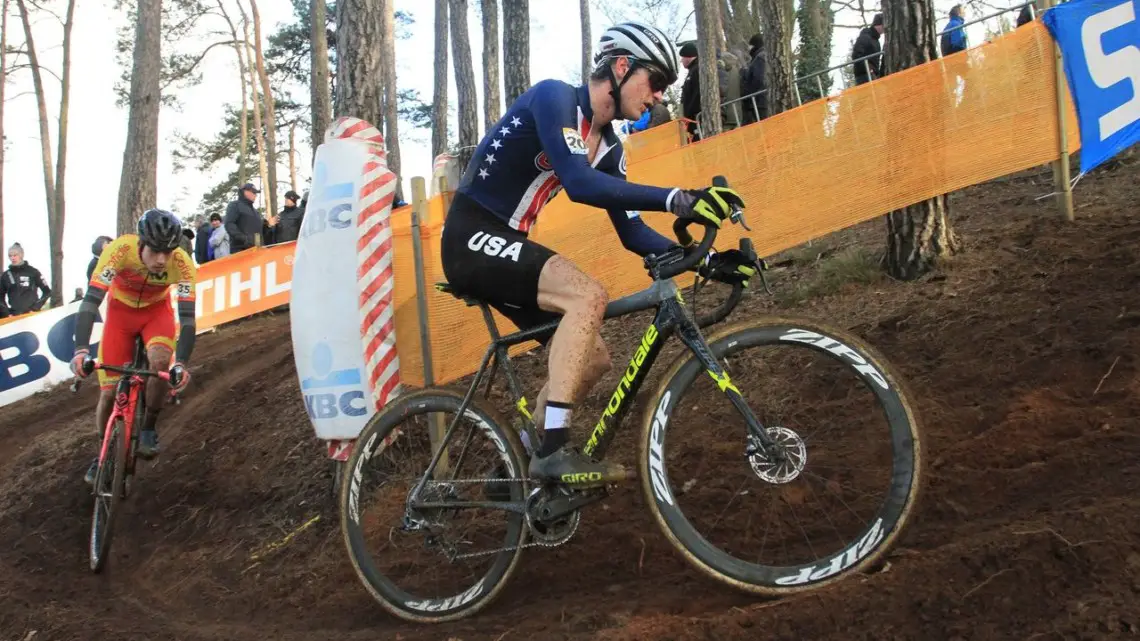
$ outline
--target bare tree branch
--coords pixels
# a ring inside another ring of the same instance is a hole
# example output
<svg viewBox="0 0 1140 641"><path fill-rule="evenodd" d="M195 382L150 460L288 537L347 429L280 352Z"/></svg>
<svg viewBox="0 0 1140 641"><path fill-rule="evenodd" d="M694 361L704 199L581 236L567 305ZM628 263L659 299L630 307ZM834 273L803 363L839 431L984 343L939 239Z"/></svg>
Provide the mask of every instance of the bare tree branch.
<svg viewBox="0 0 1140 641"><path fill-rule="evenodd" d="M230 46L241 43L231 40L229 41L223 41L215 42L206 47L194 60L187 68L176 74L171 75L163 86L163 89L191 75L196 68L213 48L219 46Z"/></svg>
<svg viewBox="0 0 1140 641"><path fill-rule="evenodd" d="M14 65L9 66L9 73L12 72L27 69L31 69L33 65L29 63ZM40 70L48 73L62 84L62 80L58 74L51 69L41 65L37 65Z"/></svg>

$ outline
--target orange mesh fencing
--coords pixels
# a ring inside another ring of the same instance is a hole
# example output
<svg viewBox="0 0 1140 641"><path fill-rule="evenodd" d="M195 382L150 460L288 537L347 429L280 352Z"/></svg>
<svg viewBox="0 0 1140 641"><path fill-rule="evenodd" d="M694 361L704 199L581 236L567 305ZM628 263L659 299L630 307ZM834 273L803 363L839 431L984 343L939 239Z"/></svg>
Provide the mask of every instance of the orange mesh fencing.
<svg viewBox="0 0 1140 641"><path fill-rule="evenodd" d="M1053 43L1043 25L1036 21L990 43L901 72L708 139L682 147L678 125L664 125L629 137L629 180L654 185L696 187L708 185L713 175L724 174L746 201L750 235L760 256L768 255L925 199L1055 160L1059 154ZM530 237L566 256L603 283L612 299L649 285L640 257L623 250L604 212L568 201L564 193L548 204ZM422 231L429 328L435 382L444 384L473 372L489 342L479 311L431 288L433 283L444 279L440 261L440 235L447 199L431 198ZM417 386L424 382L410 224L407 216L395 215L396 330L403 382ZM1067 109L1067 147L1074 152L1080 144L1072 102ZM718 237L717 247L734 247L745 230L728 224ZM673 215L645 212L644 221L667 235ZM501 332L511 331L514 326L496 313Z"/></svg>

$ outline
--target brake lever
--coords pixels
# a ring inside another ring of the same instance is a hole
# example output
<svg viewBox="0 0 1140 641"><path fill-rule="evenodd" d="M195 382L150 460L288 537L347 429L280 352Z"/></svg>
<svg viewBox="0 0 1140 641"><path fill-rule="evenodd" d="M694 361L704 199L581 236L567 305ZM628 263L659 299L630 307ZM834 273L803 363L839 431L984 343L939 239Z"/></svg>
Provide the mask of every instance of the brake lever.
<svg viewBox="0 0 1140 641"><path fill-rule="evenodd" d="M746 222L743 210L739 207L733 204L732 208L733 212L730 217L733 223L742 225L741 226L746 230L751 232L752 230Z"/></svg>

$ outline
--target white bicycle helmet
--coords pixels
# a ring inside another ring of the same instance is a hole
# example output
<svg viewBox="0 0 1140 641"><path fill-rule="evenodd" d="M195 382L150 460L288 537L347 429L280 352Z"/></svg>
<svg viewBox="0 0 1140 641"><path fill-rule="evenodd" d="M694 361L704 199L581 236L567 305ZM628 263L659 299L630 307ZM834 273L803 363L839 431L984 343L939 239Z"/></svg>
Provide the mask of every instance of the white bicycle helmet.
<svg viewBox="0 0 1140 641"><path fill-rule="evenodd" d="M602 33L594 59L595 67L616 57L628 56L636 62L650 65L665 73L670 84L674 83L678 79L680 66L676 46L663 32L652 26L636 21L627 21L610 27Z"/></svg>
<svg viewBox="0 0 1140 641"><path fill-rule="evenodd" d="M619 84L611 68L607 64L612 58L629 57L634 66L640 65L663 72L669 85L677 82L680 65L676 46L665 34L655 27L636 21L627 21L610 27L602 33L593 59L596 70L604 64L611 83L611 93L619 118L631 119L622 112L620 93L621 88L631 77L632 73L626 75Z"/></svg>

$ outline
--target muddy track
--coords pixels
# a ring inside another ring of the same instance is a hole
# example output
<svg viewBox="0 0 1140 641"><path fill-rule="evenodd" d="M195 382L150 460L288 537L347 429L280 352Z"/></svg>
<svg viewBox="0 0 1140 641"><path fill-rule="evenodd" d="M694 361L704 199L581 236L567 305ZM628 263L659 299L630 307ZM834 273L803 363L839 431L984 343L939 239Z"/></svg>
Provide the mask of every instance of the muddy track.
<svg viewBox="0 0 1140 641"><path fill-rule="evenodd" d="M382 613L351 571L328 498L330 470L297 391L286 314L268 315L228 326L199 339L191 395L162 419L162 459L144 465L118 527L109 569L98 578L87 571L88 493L80 478L95 447L93 385L74 395L62 387L3 409L0 425L0 640L113 639L492 639L1106 639L1140 634L1140 215L1140 177L1135 166L1087 175L1078 187L1078 222L1058 222L1043 178L1023 177L954 194L954 220L969 250L924 282L859 284L778 312L820 318L855 332L880 350L908 380L926 431L928 484L911 526L881 571L844 581L827 590L777 602L756 600L716 585L684 564L656 528L634 484L586 514L576 539L552 551L524 553L519 573L495 604L474 619L430 628L405 625ZM626 360L649 319L643 314L606 326L615 362ZM874 221L821 242L880 248L881 223ZM772 275L777 290L811 277L813 266L794 266ZM632 462L636 452L636 429L626 429L615 444L615 456ZM733 317L773 311L773 302L753 294ZM610 374L586 403L588 414L598 411L617 374ZM526 380L541 381L542 361L522 358ZM279 549L266 549L316 517L316 521Z"/></svg>

